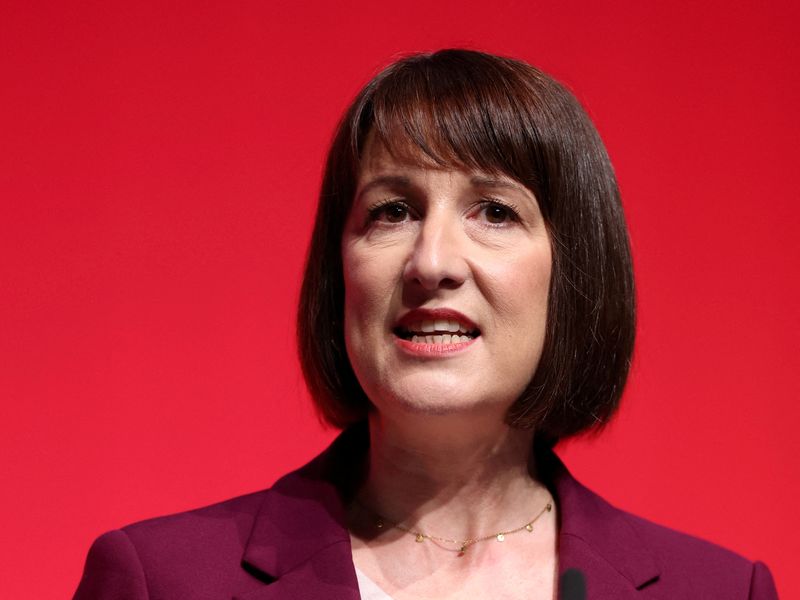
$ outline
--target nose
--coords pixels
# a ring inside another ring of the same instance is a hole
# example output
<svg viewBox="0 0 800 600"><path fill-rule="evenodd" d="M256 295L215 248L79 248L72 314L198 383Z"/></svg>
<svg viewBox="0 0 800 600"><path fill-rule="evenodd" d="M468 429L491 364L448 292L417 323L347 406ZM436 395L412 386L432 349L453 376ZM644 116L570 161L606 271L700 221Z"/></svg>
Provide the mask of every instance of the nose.
<svg viewBox="0 0 800 600"><path fill-rule="evenodd" d="M429 291L440 289L454 289L462 285L468 276L469 268L466 253L466 245L460 221L455 215L428 215L424 220L414 241L414 245L404 270L404 278L406 283L415 285Z"/></svg>

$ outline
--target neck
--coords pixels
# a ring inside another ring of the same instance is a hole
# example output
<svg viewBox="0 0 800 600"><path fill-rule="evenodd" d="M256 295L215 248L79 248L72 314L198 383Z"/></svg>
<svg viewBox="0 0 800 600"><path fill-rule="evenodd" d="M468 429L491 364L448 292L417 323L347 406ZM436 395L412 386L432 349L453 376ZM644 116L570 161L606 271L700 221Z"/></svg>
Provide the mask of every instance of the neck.
<svg viewBox="0 0 800 600"><path fill-rule="evenodd" d="M370 446L368 475L359 495L363 504L388 519L433 534L464 538L513 527L529 519L549 500L548 492L537 480L532 454L532 432L512 429L498 420L476 423L473 418L450 415L417 415L395 420L374 412L370 419Z"/></svg>

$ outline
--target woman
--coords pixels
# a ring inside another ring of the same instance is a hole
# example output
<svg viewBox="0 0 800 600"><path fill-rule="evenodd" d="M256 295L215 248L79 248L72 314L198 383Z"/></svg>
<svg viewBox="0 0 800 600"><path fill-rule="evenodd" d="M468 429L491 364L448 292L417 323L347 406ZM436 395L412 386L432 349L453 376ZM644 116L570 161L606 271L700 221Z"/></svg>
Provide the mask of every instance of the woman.
<svg viewBox="0 0 800 600"><path fill-rule="evenodd" d="M346 430L324 454L269 489L199 510L136 524L102 536L93 544L76 598L404 599L417 598L777 598L768 569L715 546L663 528L617 510L576 482L550 450L555 441L604 425L614 413L626 379L634 336L633 284L626 229L611 165L596 131L574 97L551 78L523 63L463 49L405 58L384 70L364 88L341 121L329 154L301 297L298 326L301 361L312 396L326 421Z"/></svg>

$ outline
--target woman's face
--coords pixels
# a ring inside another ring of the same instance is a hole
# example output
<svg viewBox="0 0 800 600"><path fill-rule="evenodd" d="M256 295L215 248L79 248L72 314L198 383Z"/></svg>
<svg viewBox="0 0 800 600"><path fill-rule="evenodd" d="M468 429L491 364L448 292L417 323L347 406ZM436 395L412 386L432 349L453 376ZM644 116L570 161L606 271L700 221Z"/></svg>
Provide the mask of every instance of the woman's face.
<svg viewBox="0 0 800 600"><path fill-rule="evenodd" d="M544 340L551 266L550 241L533 192L511 178L483 173L424 167L410 161L397 160L371 135L364 151L355 199L343 233L342 249L345 287L345 340L349 359L363 390L381 413L422 412L437 414L470 411L493 411L502 416L531 380L540 357Z"/></svg>

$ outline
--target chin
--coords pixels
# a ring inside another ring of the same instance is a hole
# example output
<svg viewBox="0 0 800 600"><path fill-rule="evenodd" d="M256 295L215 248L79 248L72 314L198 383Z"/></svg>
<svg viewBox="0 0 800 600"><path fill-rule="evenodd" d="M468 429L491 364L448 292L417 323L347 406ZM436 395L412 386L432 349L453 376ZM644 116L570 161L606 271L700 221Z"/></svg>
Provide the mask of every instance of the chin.
<svg viewBox="0 0 800 600"><path fill-rule="evenodd" d="M441 385L440 381L432 385L419 382L404 389L397 389L387 394L385 388L380 402L375 403L380 412L403 413L409 415L426 415L430 416L465 415L484 412L496 412L504 414L511 402L498 402L497 397L479 393L474 386L461 382L457 385Z"/></svg>

